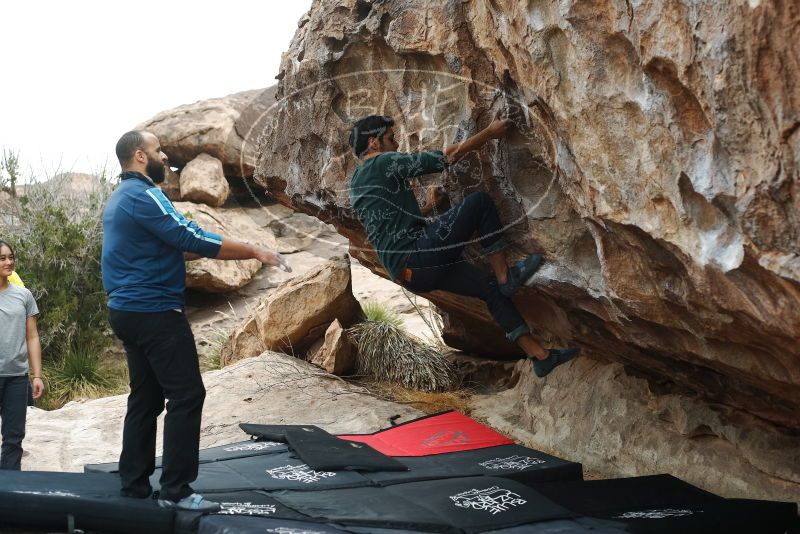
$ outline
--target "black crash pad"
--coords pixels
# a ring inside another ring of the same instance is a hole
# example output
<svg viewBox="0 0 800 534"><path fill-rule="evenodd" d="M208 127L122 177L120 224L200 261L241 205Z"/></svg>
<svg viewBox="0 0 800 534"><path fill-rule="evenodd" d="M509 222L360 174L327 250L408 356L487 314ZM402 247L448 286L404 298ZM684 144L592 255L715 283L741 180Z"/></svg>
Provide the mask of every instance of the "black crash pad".
<svg viewBox="0 0 800 534"><path fill-rule="evenodd" d="M272 496L286 505L318 519L340 524L442 532L476 532L556 519L571 518L573 514L525 485L506 479L481 476L398 484L382 488L363 488L313 492L284 491L272 492Z"/></svg>
<svg viewBox="0 0 800 534"><path fill-rule="evenodd" d="M655 475L629 478L573 482L568 481L532 484L534 488L554 501L576 513L625 523L632 532L649 533L676 533L737 532L782 533L786 531L797 516L796 504L790 503L722 498L669 475Z"/></svg>
<svg viewBox="0 0 800 534"><path fill-rule="evenodd" d="M288 429L285 433L289 445L292 451L309 466L316 470L336 471L341 470L349 470L373 472L392 471L408 471L407 467L395 459L377 451L368 444L344 440L323 431L312 431L293 429Z"/></svg>
<svg viewBox="0 0 800 534"><path fill-rule="evenodd" d="M202 464L221 460L255 456L283 452L288 451L288 444L274 441L263 441L248 440L199 450L199 462ZM118 463L113 462L111 463L89 464L84 465L84 472L95 472L118 473ZM158 456L155 460L155 466L158 468L162 467L162 457Z"/></svg>
<svg viewBox="0 0 800 534"><path fill-rule="evenodd" d="M206 498L221 505L221 510L213 515L234 516L244 516L274 518L297 520L309 520L308 516L285 506L270 496L267 492L257 491L242 491L240 492L210 493L203 493Z"/></svg>
<svg viewBox="0 0 800 534"><path fill-rule="evenodd" d="M200 493L252 490L273 490L294 489L307 491L364 486L373 484L356 471L319 471L312 468L288 452L282 453L257 455L200 464L196 481L191 486ZM158 489L162 469L156 469L150 480L154 489Z"/></svg>
<svg viewBox="0 0 800 534"><path fill-rule="evenodd" d="M365 477L379 485L384 485L441 478L485 475L513 479L524 483L560 480L582 480L582 468L581 464L564 460L532 449L517 445L502 445L495 447L417 457L398 457L397 460L408 468L408 472L387 472L365 473Z"/></svg>
<svg viewBox="0 0 800 534"><path fill-rule="evenodd" d="M96 473L83 474L79 473L12 471L0 471L0 525L14 525L59 530L67 530L69 516L73 517L75 529L138 534L145 532L152 534L171 534L173 530L174 511L159 508L155 500L126 498L119 496L120 485L118 476L112 474Z"/></svg>
<svg viewBox="0 0 800 534"><path fill-rule="evenodd" d="M234 516L215 516L206 516L200 519L197 534L291 534L295 533L304 534L344 534L348 532L326 524L276 519Z"/></svg>
<svg viewBox="0 0 800 534"><path fill-rule="evenodd" d="M239 427L247 434L258 440L272 441L288 443L286 433L289 430L295 430L310 433L328 433L314 425L286 425L264 424L240 423Z"/></svg>

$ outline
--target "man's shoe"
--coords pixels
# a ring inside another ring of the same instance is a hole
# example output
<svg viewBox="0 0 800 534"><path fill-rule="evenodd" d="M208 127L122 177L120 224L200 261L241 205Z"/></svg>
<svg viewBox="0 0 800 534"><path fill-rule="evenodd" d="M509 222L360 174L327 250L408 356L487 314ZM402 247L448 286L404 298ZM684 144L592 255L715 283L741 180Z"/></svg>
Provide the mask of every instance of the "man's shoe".
<svg viewBox="0 0 800 534"><path fill-rule="evenodd" d="M580 352L580 348L576 347L569 347L571 348L557 349L549 349L549 356L543 360L535 360L533 364L535 374L540 378L547 376L551 372L558 366L571 360L577 356Z"/></svg>
<svg viewBox="0 0 800 534"><path fill-rule="evenodd" d="M212 501L206 500L203 496L196 493L194 493L177 501L178 502L159 498L158 503L160 507L174 509L200 512L205 513L211 513L219 511L221 508L220 504Z"/></svg>
<svg viewBox="0 0 800 534"><path fill-rule="evenodd" d="M525 284L538 269L541 263L542 256L538 254L532 254L525 259L519 261L508 269L508 281L504 284L498 284L501 293L506 297L510 297L515 293L517 289Z"/></svg>

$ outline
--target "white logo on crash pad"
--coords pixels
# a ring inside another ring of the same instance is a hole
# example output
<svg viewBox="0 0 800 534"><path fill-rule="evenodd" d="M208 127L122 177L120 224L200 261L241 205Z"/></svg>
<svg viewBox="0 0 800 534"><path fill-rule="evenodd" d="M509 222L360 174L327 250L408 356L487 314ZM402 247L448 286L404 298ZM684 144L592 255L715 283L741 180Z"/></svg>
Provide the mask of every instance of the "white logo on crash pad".
<svg viewBox="0 0 800 534"><path fill-rule="evenodd" d="M692 510L684 509L654 509L650 510L628 512L614 517L616 518L623 519L663 519L669 517L678 517L695 514Z"/></svg>
<svg viewBox="0 0 800 534"><path fill-rule="evenodd" d="M275 442L255 442L251 443L230 446L222 449L227 452L250 451L257 451L264 450L276 447L282 444L281 443Z"/></svg>
<svg viewBox="0 0 800 534"><path fill-rule="evenodd" d="M299 465L288 465L267 470L266 473L274 479L296 481L306 484L316 482L324 478L334 477L337 473L333 472L315 471L307 465L303 464Z"/></svg>
<svg viewBox="0 0 800 534"><path fill-rule="evenodd" d="M515 455L504 458L496 458L479 463L480 466L490 470L523 470L529 467L546 463L546 461L538 458L526 456Z"/></svg>
<svg viewBox="0 0 800 534"><path fill-rule="evenodd" d="M217 514L234 515L264 516L273 515L276 511L276 506L269 504L253 504L249 502L221 502L221 509Z"/></svg>
<svg viewBox="0 0 800 534"><path fill-rule="evenodd" d="M483 489L472 489L450 497L453 501L455 506L465 508L483 511L487 511L494 515L495 514L507 511L510 507L514 507L526 504L526 500L522 499L520 495L509 490L496 486Z"/></svg>

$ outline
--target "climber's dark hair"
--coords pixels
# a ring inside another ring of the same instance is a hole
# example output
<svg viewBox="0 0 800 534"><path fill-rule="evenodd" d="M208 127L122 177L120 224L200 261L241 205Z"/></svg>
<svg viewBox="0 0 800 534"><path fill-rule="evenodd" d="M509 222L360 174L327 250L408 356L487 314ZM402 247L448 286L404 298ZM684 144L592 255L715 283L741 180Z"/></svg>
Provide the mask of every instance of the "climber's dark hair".
<svg viewBox="0 0 800 534"><path fill-rule="evenodd" d="M142 149L144 146L144 138L142 130L133 130L127 132L120 137L116 145L116 155L121 166L130 161L137 149Z"/></svg>
<svg viewBox="0 0 800 534"><path fill-rule="evenodd" d="M349 143L357 157L361 157L367 151L369 138L375 137L380 141L388 128L394 125L394 121L391 117L383 116L371 115L358 120L352 127L349 139Z"/></svg>

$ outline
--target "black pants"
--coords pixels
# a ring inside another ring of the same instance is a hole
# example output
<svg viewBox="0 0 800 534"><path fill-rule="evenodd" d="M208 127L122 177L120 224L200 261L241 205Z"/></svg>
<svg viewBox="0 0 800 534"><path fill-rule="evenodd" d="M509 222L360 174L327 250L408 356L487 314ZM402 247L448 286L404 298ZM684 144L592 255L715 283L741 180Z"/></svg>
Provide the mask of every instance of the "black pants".
<svg viewBox="0 0 800 534"><path fill-rule="evenodd" d="M404 284L411 290L425 292L438 289L470 297L478 297L485 302L493 318L504 330L510 340L514 341L529 330L524 320L509 298L500 293L497 282L492 274L482 271L465 260L462 255L464 248L477 231L484 254L493 254L506 246L496 208L489 195L483 192L476 192L467 196L462 203L455 206L436 219L425 228L424 233L415 243L415 249L409 256L406 266L412 270L412 280Z"/></svg>
<svg viewBox="0 0 800 534"><path fill-rule="evenodd" d="M23 450L21 445L25 435L26 414L28 402L29 379L27 375L8 377L0 377L0 420L0 435L2 435L2 445L0 449L0 469L11 470L20 470Z"/></svg>
<svg viewBox="0 0 800 534"><path fill-rule="evenodd" d="M167 412L164 422L163 468L160 480L160 495L162 499L178 500L194 492L189 484L197 478L200 425L205 392L200 372L194 337L184 314L176 311L143 313L109 310L109 320L115 334L123 342L127 357L130 377L130 389L123 431L123 441L119 464L123 495L145 497L151 492L149 477L154 473L156 441L156 420L164 408L165 398Z"/></svg>

